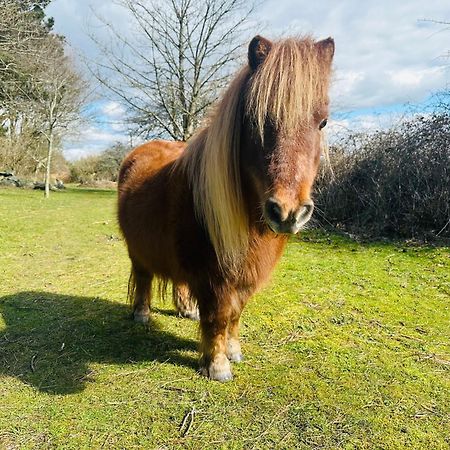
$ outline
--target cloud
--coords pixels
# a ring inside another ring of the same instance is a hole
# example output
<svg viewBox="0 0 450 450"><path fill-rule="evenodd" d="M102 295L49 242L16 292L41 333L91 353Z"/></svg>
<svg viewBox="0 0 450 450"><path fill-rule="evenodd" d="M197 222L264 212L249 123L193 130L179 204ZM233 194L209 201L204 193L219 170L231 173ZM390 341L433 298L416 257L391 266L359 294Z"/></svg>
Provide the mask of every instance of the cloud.
<svg viewBox="0 0 450 450"><path fill-rule="evenodd" d="M102 124L100 125L92 125L84 130L81 136L74 140L66 143L64 150L64 154L67 159L71 161L90 155L95 155L100 153L112 145L117 142L128 143L130 140L122 128L116 130L111 126Z"/></svg>
<svg viewBox="0 0 450 450"><path fill-rule="evenodd" d="M360 121L359 126L368 126L380 117L366 109L377 109L391 105L422 102L433 93L449 85L449 72L440 56L450 49L450 31L444 31L444 27L421 19L450 20L448 0L425 1L421 0L400 1L384 0L347 0L339 2L328 0L315 1L305 0L268 0L263 3L254 19L254 34L259 33L271 38L283 35L311 33L315 36L323 38L331 36L335 39L336 45L334 81L331 94L333 112L337 113L365 110L358 115L367 119ZM87 35L88 29L106 43L108 35L106 28L100 24L92 13L91 7L121 32L132 33L132 22L127 19L123 9L117 3L100 0L53 0L47 10L49 15L54 15L56 22L56 31L66 36L69 43L93 61L98 57L98 51ZM126 129L121 120L125 112L120 103L112 101L104 104L101 111L106 122L110 122L108 132L115 138L125 135ZM86 148L94 148L97 143L108 143L107 139L96 139L86 140ZM98 129L99 136L106 136L104 130ZM74 154L81 154L81 150L73 150ZM79 149L85 148L80 142Z"/></svg>
<svg viewBox="0 0 450 450"><path fill-rule="evenodd" d="M100 110L103 115L110 119L122 119L124 116L126 112L125 108L123 105L116 101L110 101L101 106Z"/></svg>
<svg viewBox="0 0 450 450"><path fill-rule="evenodd" d="M332 90L332 99L335 105L335 110L352 110L360 108L377 107L399 103L418 102L422 101L433 92L445 87L449 80L449 75L440 56L449 49L449 31L438 33L443 27L420 19L449 19L448 0L394 2L390 0L370 0L366 1L348 0L339 3L328 0L312 3L308 1L286 0L282 2L271 0L265 3L261 16L266 19L266 27L270 35L301 33L312 33L318 37L334 36L336 44L334 84Z"/></svg>

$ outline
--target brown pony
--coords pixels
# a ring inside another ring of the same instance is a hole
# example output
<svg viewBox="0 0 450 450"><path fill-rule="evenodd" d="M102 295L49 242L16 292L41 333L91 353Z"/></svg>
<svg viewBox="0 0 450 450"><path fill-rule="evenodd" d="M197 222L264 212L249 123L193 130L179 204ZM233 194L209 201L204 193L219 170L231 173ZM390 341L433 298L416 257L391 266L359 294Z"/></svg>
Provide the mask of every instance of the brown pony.
<svg viewBox="0 0 450 450"><path fill-rule="evenodd" d="M310 38L289 38L274 43L257 35L250 43L248 51L248 64L240 70L228 88L205 126L187 143L156 141L142 145L128 155L122 164L119 180L119 222L127 243L132 266L130 289L135 321L148 322L152 281L155 276L165 283L172 281L178 306L184 306L183 314L196 316L194 300L198 306L201 332L201 371L212 379L226 382L232 378L230 361L240 361L242 357L238 336L240 315L248 299L267 279L285 247L289 234L298 232L312 215L313 205L310 194L321 156L321 130L326 124L328 113L328 92L335 42L330 38L316 42Z"/></svg>

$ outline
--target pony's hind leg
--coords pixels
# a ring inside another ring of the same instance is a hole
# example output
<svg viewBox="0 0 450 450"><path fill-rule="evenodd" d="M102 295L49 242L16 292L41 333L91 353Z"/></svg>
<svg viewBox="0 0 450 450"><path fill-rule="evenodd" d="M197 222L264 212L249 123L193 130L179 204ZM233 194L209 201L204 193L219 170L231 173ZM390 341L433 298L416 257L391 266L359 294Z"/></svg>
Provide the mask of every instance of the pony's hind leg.
<svg viewBox="0 0 450 450"><path fill-rule="evenodd" d="M147 323L149 320L151 293L151 287L153 275L147 271L138 269L133 267L130 279L131 288L129 286L129 293L133 311L133 318L135 322L142 323Z"/></svg>
<svg viewBox="0 0 450 450"><path fill-rule="evenodd" d="M173 284L173 301L175 309L179 316L187 318L194 320L199 320L199 312L196 300L192 296L187 285L183 284Z"/></svg>

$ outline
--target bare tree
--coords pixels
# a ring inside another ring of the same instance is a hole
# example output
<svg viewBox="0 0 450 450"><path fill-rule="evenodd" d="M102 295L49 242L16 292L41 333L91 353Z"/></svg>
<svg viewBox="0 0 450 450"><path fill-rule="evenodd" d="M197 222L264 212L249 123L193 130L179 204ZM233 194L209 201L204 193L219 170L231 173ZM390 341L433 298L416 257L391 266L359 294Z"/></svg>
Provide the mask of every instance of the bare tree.
<svg viewBox="0 0 450 450"><path fill-rule="evenodd" d="M33 172L36 176L43 163L42 150L43 142L36 130L39 121L36 113L35 102L37 93L33 82L37 69L41 69L37 62L42 53L42 46L46 45L54 21L45 17L44 9L48 4L50 0L0 0L0 128L2 140L2 147L1 164L7 167L24 171L28 173Z"/></svg>
<svg viewBox="0 0 450 450"><path fill-rule="evenodd" d="M82 109L87 102L89 93L88 84L75 69L71 60L65 55L64 48L57 36L49 36L45 46L41 47L41 54L38 60L41 67L35 73L33 81L34 89L37 93L34 104L36 113L40 119L40 126L38 130L45 139L47 144L46 172L45 181L45 196L49 197L50 185L51 163L54 150L55 140L62 134L69 134L73 128L80 125L83 121Z"/></svg>
<svg viewBox="0 0 450 450"><path fill-rule="evenodd" d="M0 0L0 70L5 71L11 69L15 64L13 57L18 57L29 54L33 42L39 39L43 35L43 30L39 23L31 17L29 11L24 10L24 6L15 0Z"/></svg>
<svg viewBox="0 0 450 450"><path fill-rule="evenodd" d="M146 137L166 136L178 140L187 140L193 133L208 107L215 101L220 90L228 79L230 66L236 59L237 51L243 41L242 36L246 31L249 17L254 8L254 4L245 0L170 0L166 2L159 0L119 0L118 2L132 19L136 34L126 34L119 31L113 24L99 18L107 27L111 38L108 43L102 42L91 33L91 37L98 45L103 59L92 68L95 78L126 106L130 114L130 119L136 126L138 132Z"/></svg>

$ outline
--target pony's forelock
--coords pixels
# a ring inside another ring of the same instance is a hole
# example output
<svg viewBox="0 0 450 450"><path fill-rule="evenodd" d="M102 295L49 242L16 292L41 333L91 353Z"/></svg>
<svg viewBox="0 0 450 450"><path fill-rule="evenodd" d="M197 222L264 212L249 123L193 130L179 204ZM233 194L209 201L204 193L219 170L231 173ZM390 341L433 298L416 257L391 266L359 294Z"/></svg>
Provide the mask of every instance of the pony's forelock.
<svg viewBox="0 0 450 450"><path fill-rule="evenodd" d="M295 130L302 124L308 124L316 108L323 104L328 102L328 90L330 74L330 64L317 49L317 43L310 37L290 38L273 43L272 47L265 60L252 77L247 95L247 103L246 114L254 121L262 142L264 138L264 126L268 119L279 130Z"/></svg>

